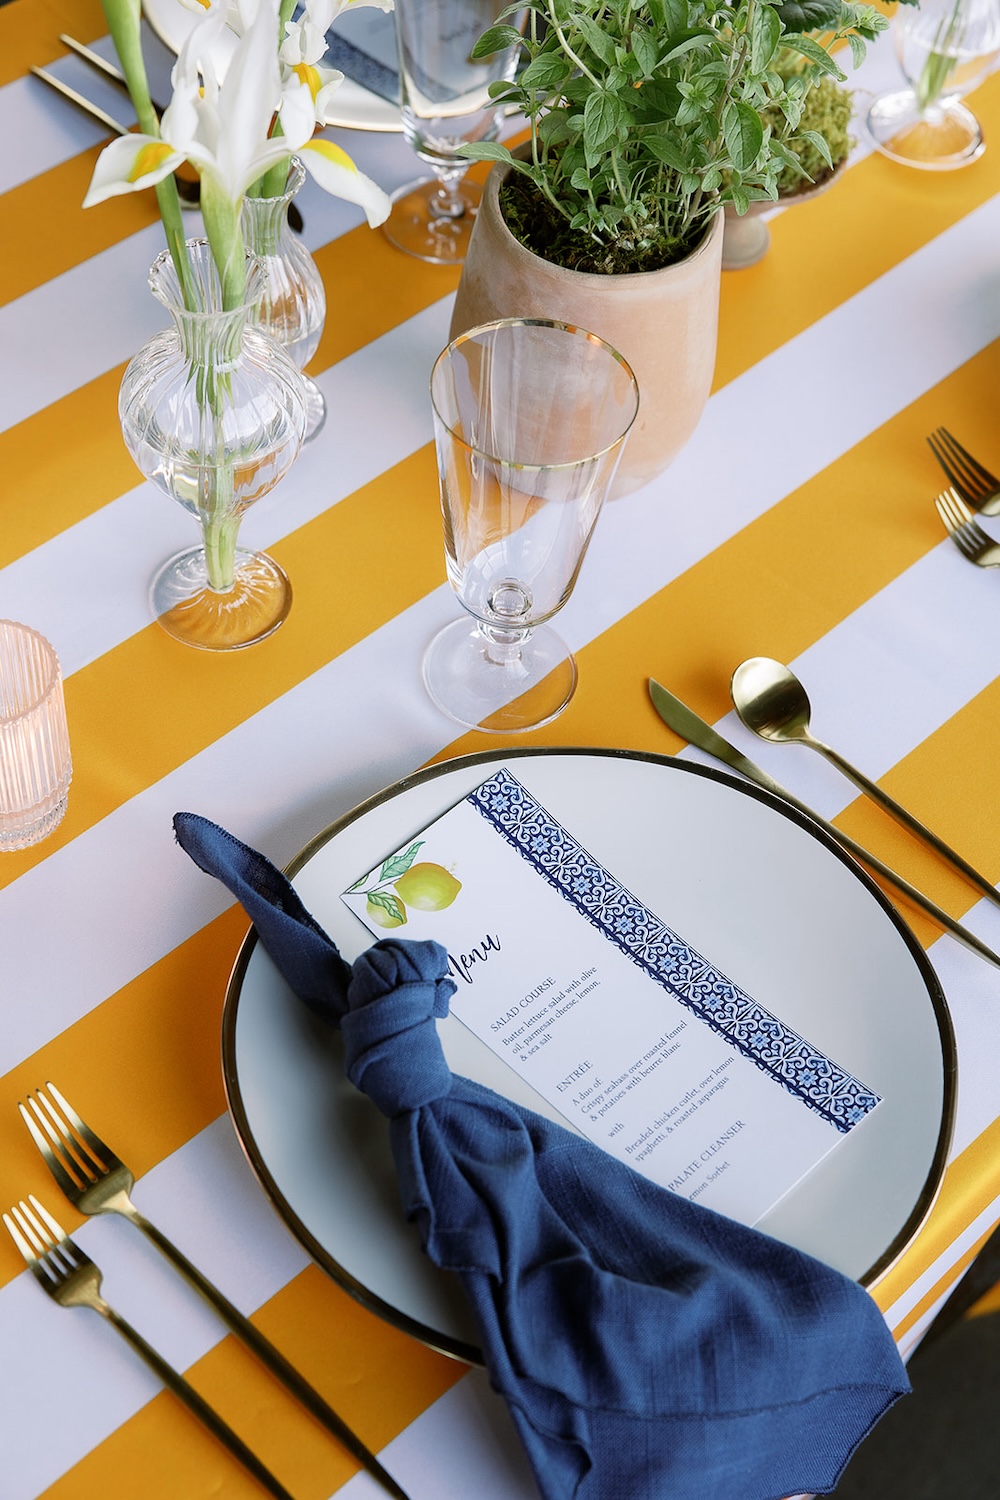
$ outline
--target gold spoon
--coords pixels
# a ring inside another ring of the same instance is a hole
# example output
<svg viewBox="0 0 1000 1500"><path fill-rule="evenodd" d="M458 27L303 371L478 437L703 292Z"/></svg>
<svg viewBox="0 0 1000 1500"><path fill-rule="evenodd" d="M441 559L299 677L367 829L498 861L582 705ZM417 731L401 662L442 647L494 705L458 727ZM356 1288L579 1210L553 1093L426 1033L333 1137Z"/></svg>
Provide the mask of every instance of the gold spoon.
<svg viewBox="0 0 1000 1500"><path fill-rule="evenodd" d="M788 667L770 658L757 657L746 660L736 668L731 681L731 696L738 715L746 727L763 739L776 743L804 745L815 750L904 827L945 859L995 905L1000 906L1000 895L991 882L906 809L842 757L839 753L815 737L810 730L811 707L805 688Z"/></svg>

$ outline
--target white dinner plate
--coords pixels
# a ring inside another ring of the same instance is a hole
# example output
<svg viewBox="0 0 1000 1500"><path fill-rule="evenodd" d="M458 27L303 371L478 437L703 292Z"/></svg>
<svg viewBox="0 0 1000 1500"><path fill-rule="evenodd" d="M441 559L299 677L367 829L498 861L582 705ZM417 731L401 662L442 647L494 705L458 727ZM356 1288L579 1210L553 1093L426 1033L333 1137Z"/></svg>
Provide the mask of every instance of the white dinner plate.
<svg viewBox="0 0 1000 1500"><path fill-rule="evenodd" d="M341 892L507 762L540 803L643 903L758 1001L883 1097L881 1105L769 1211L757 1227L817 1256L866 1284L897 1257L928 1212L939 1187L952 1127L955 1093L955 1047L946 1006L932 966L897 912L866 874L822 830L774 797L717 770L654 755L585 750L527 751L469 756L431 767L368 801L315 838L288 868L301 899L351 962L371 943L371 935L340 899ZM229 1105L243 1148L278 1212L313 1257L367 1306L439 1349L475 1359L475 1333L459 1286L424 1257L414 1228L403 1221L385 1119L343 1076L338 1032L318 1021L292 993L250 930L237 958L223 1012L223 1062ZM450 1068L566 1124L513 1070L452 1016L438 1025Z"/></svg>
<svg viewBox="0 0 1000 1500"><path fill-rule="evenodd" d="M330 125L383 132L399 132L401 128L400 106L367 90L350 78L346 78L334 95ZM180 0L142 0L142 8L149 25L164 44L174 53L178 53L187 36L199 20L198 14L185 7ZM389 37L394 37L392 14L366 8L355 17L346 16L334 24L346 32L349 27L387 28ZM377 52L384 57L388 56L387 48L376 37Z"/></svg>

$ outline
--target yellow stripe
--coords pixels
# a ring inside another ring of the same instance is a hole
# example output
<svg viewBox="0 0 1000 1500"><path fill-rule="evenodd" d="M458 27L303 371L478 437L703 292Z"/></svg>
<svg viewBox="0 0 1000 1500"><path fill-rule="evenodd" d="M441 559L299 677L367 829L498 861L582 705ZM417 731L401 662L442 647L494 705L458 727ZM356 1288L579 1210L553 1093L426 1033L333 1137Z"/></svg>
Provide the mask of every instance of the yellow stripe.
<svg viewBox="0 0 1000 1500"><path fill-rule="evenodd" d="M866 246L865 256L844 255L839 204L863 216L865 204L882 204L890 194L872 173L898 170L880 159L854 167L845 182L823 198L782 215L774 225L775 248L756 269L724 275L716 386L726 383L868 280L868 238L863 226L857 231ZM41 543L139 481L124 456L110 389L118 380L109 373L0 438L6 473L15 465L24 482L43 491L43 506L19 505L12 529L0 531L0 562ZM144 226L155 219L152 194L128 195L84 212L79 206L97 153L93 151L0 199L0 233L14 250L0 296L16 296L83 257ZM315 253L327 289L330 308L323 337L310 368L317 373L358 350L454 289L458 273L398 254L381 234L361 225ZM879 256L899 260L899 235L905 254L947 225L941 221L942 183L928 184L907 211L880 227ZM987 198L991 189L978 164L968 173L941 175L969 183L969 192L956 207L950 196L944 200L957 215ZM74 432L86 430L89 464L74 477L68 456L72 445L57 438L66 421ZM23 225L37 220L48 224L45 236L24 236ZM978 409L974 402L957 413L966 432ZM993 98L984 85L983 100Z"/></svg>
<svg viewBox="0 0 1000 1500"><path fill-rule="evenodd" d="M967 1251L956 1262L913 1307L899 1323L893 1325L892 1330L897 1342L901 1341L921 1320L956 1288L961 1278L990 1236L987 1232ZM959 1231L962 1226L960 1221L956 1221L955 1230Z"/></svg>
<svg viewBox="0 0 1000 1500"><path fill-rule="evenodd" d="M443 571L434 453L428 445L271 549L292 580L295 601L289 619L273 637L248 652L211 654L179 646L154 623L66 680L65 693L75 769L67 816L52 836L34 848L7 855L0 869L2 887L277 697L439 585ZM118 710L143 682L156 682L157 711L153 716L121 714ZM378 558L367 587L357 588L358 558ZM351 609L339 610L330 601L351 598ZM172 504L164 497L154 497L149 503Z"/></svg>
<svg viewBox="0 0 1000 1500"><path fill-rule="evenodd" d="M977 394L994 386L1000 372L1000 344L993 344L929 391L577 653L581 677L576 696L559 720L524 737L531 744L616 745L675 754L683 743L662 724L648 700L645 681L653 674L712 723L731 709L727 687L734 667L743 657L757 653L792 660L940 542L944 535L930 499L941 481L923 437L940 422L966 433L969 447L988 450L993 421ZM506 744L505 738L472 733L453 742L438 758ZM936 790L943 795L952 778L941 778ZM701 504L696 495L676 503ZM600 548L600 523L594 545Z"/></svg>
<svg viewBox="0 0 1000 1500"><path fill-rule="evenodd" d="M971 1224L1000 1194L1000 1120L996 1120L948 1166L939 1198L916 1243L879 1281L873 1293L881 1308L886 1311L947 1252L959 1230ZM954 1276L946 1272L938 1284L947 1284ZM928 1293L927 1307L935 1297ZM966 1257L966 1264L973 1254L971 1250Z"/></svg>
<svg viewBox="0 0 1000 1500"><path fill-rule="evenodd" d="M941 538L929 506L914 515L914 473L924 460L919 438L937 416L960 408L964 393L991 385L998 349L988 350L580 652L581 686L563 718L524 740L529 744L614 744L670 753L681 747L647 703L646 677L656 674L712 721L726 712L731 668L751 649L791 659ZM184 652L154 627L72 678L68 684L70 720L79 769L66 826L43 845L45 853L184 760L440 580L442 567L433 455L428 448L289 539L280 553L300 591L289 621L270 643L231 660ZM168 1124L179 1056L174 1038L185 1036L184 1069L190 1037L217 1029L219 997L238 942L238 924L192 940L50 1044L4 1082L9 1108L26 1089L51 1075L69 1091L73 1076L110 1079L94 1110L114 1122L115 1085L102 1059L115 1055L115 1036L142 1038L133 1068L121 1071L148 1088L165 1090L156 1119L156 1152L165 1154L218 1114L222 1104L214 1074L175 1131ZM943 767L971 745L975 762L987 764L1000 687L994 684L892 772L935 794L926 814L988 871L995 869L997 840L969 823ZM135 681L155 681L161 710L152 729L107 708L127 700ZM919 877L943 903L960 914L974 897L963 883L936 865ZM25 1138L10 1162L10 1193L40 1180ZM390 538L364 591L347 577L355 557L372 555L373 539ZM888 483L873 527L866 476L899 474L898 483ZM810 558L805 586L784 591L786 559ZM453 744L439 757L508 742L472 734ZM39 850L6 857L9 879L42 857ZM128 1093L117 1106L122 1127L144 1114ZM327 600L349 595L355 600L349 618L331 617ZM897 864L909 874L923 853L912 840ZM197 1081L185 1075L178 1096L195 1099ZM215 1052L206 1035L190 1053L208 1058ZM856 538L876 531L880 546L860 549ZM147 1077L149 1055L161 1058L156 1084Z"/></svg>
<svg viewBox="0 0 1000 1500"><path fill-rule="evenodd" d="M463 1376L466 1367L426 1350L366 1312L313 1267L309 1268L267 1303L253 1319L329 1401L372 1450L378 1451ZM169 1394L161 1393L49 1487L39 1500L87 1500L126 1495L151 1500L222 1496L229 1500L258 1500L262 1490ZM227 1419L294 1495L324 1497L344 1485L360 1466L284 1392L234 1339L228 1337L187 1372L193 1385ZM95 1325L93 1338L112 1336Z"/></svg>
<svg viewBox="0 0 1000 1500"><path fill-rule="evenodd" d="M10 477L0 497L0 568L35 549L143 481L125 448L117 418L118 391L125 366L120 365L0 434L0 471Z"/></svg>
<svg viewBox="0 0 1000 1500"><path fill-rule="evenodd" d="M117 414L117 395L124 366L120 364L0 435L0 464L9 481L0 500L4 523L0 530L0 566L5 566L142 482L142 477L124 449ZM317 373L357 351L447 294L457 283L456 271L431 266L395 251L380 233L361 226L318 251L316 259L330 293L326 329L310 369ZM122 196L78 215L82 223L94 225L106 209L122 207L132 216L148 194ZM67 257L66 270L79 255L79 241L62 250L51 239L48 254ZM0 214L11 196L0 198ZM372 296L373 284L385 289Z"/></svg>
<svg viewBox="0 0 1000 1500"><path fill-rule="evenodd" d="M771 223L772 249L755 267L723 274L720 318L730 337L721 343L714 377L718 389L776 347L804 330L1000 191L1000 154L987 151L978 163L960 172L928 173L901 167L875 153L851 168L827 193L782 213ZM1000 132L1000 74L993 75L969 100L989 134Z"/></svg>
<svg viewBox="0 0 1000 1500"><path fill-rule="evenodd" d="M82 206L101 145L61 163L40 177L30 179L0 196L0 234L6 247L4 275L0 284L0 306L11 302L153 223L159 217L153 190L123 194L86 210ZM108 308L108 317L114 317L114 307Z"/></svg>
<svg viewBox="0 0 1000 1500"><path fill-rule="evenodd" d="M233 960L249 924L241 909L233 907L62 1032L0 1079L0 1115L8 1123L0 1163L0 1203L5 1207L32 1190L46 1203L59 1197L46 1168L17 1114L17 1103L51 1079L99 1134L118 1147L137 1177L141 1176L224 1113L226 1106L218 1060L222 1002ZM0 1265L0 1285L19 1271L16 1256L4 1256ZM64 1224L69 1230L80 1220L67 1206Z"/></svg>
<svg viewBox="0 0 1000 1500"><path fill-rule="evenodd" d="M666 751L672 743L646 701L645 676L657 674L714 719L727 710L726 687L735 662L754 651L790 660L942 539L931 503L913 500L932 491L934 465L922 435L993 383L998 349L991 346L582 652L581 689L566 715L533 737L539 742L643 744ZM153 624L71 678L65 688L77 770L66 820L45 844L7 857L0 871L2 885L175 767L441 582L443 568L434 456L428 446L273 548L292 578L297 599L286 626L252 652L219 657L180 648ZM128 701L134 682L156 680L159 702L154 728L139 716L120 722L107 705ZM379 564L367 589L357 590L353 559L378 554ZM871 475L884 475L876 525L872 521ZM355 598L353 609L330 617L329 598ZM471 736L454 748L483 747L484 736ZM694 662L683 651L683 642L698 643ZM608 694L620 704L615 716L607 716ZM960 887L958 900L969 906L967 887Z"/></svg>
<svg viewBox="0 0 1000 1500"><path fill-rule="evenodd" d="M0 438L5 473L15 472L45 503L17 505L12 525L0 530L0 564L34 547L138 482L139 476L124 456L111 389L117 390L118 374L109 372ZM869 163L855 168L835 193L783 215L775 225L776 247L757 269L724 275L716 387L737 376L808 322L799 308L807 305L809 319L829 311L864 282L868 258L843 256L843 234L825 216ZM317 373L358 350L454 289L458 273L399 254L381 234L362 225L317 251L315 257L328 291L329 311L323 338L310 368ZM81 244L89 255L154 220L152 194L127 195L86 211L79 208L96 153L89 153L56 171L67 174L56 190L51 173L0 199L0 232L6 222L6 244L19 247L0 293L11 297L82 258ZM25 222L56 212L60 226L50 225L41 247L20 232ZM86 433L87 466L70 463L73 445L60 436L67 428L75 434ZM985 426L975 402L958 411L958 424L964 433ZM913 212L912 222L928 239L942 227L930 212ZM893 257L898 224L886 227L881 254ZM943 174L982 182L979 163L971 173ZM777 238L779 234L795 233L792 255ZM885 197L879 185L863 201ZM916 248L909 235L903 250Z"/></svg>
<svg viewBox="0 0 1000 1500"><path fill-rule="evenodd" d="M965 1316L970 1317L978 1317L1000 1313L1000 1281L995 1286L982 1296L968 1311Z"/></svg>
<svg viewBox="0 0 1000 1500"><path fill-rule="evenodd" d="M32 65L45 64L65 54L66 49L58 39L60 32L69 33L81 41L90 42L107 34L107 26L99 0L14 0L0 9L0 87L26 74Z"/></svg>

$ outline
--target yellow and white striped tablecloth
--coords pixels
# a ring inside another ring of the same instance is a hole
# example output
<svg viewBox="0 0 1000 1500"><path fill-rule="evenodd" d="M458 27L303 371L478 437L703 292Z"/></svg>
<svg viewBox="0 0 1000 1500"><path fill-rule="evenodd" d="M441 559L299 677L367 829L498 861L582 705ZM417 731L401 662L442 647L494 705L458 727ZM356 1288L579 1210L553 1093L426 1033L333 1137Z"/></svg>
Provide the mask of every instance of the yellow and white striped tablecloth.
<svg viewBox="0 0 1000 1500"><path fill-rule="evenodd" d="M124 363L164 320L145 282L162 237L150 194L80 209L101 134L27 72L61 57L60 29L92 41L106 33L98 0L16 0L0 9L0 359L0 614L41 628L61 653L75 766L68 816L35 850L0 857L0 1205L34 1191L75 1231L104 1270L109 1296L215 1402L302 1500L381 1493L220 1327L127 1224L79 1220L56 1192L15 1112L18 1098L51 1077L136 1169L140 1205L263 1327L383 1456L415 1500L528 1500L536 1493L504 1411L482 1378L385 1327L315 1268L263 1200L225 1113L219 1058L221 1000L246 919L175 848L170 818L181 807L205 813L282 863L339 814L424 763L508 741L461 737L424 698L418 669L425 642L458 608L446 585L426 385L431 362L445 342L457 273L404 258L349 207L305 190L306 235L329 290L328 326L314 366L331 415L283 485L246 519L244 537L273 551L294 582L293 614L274 637L250 651L217 657L178 647L149 619L145 593L154 567L192 539L190 517L141 482L122 445L115 402ZM991 875L1000 879L1000 792L992 785L1000 722L1000 577L968 566L944 537L931 500L941 481L923 437L944 423L989 464L1000 465L1000 145L970 169L941 176L902 169L859 148L843 183L772 222L773 248L755 269L724 275L716 385L698 432L670 471L642 492L608 507L561 627L578 653L581 684L569 711L526 743L683 751L649 706L645 679L655 674L790 786L1000 948L1000 915L813 757L751 743L729 709L729 674L746 655L772 654L802 671L827 737ZM255 1496L258 1489L95 1318L56 1309L0 1243L0 1490L3 1500ZM960 1084L954 1144L939 1200L918 1239L873 1291L906 1352L1000 1216L1000 975L907 910L943 984L958 1037ZM416 173L398 134L343 135L358 163L390 190ZM881 43L856 79L860 96L898 81L890 43ZM1000 138L1000 75L972 97L989 137Z"/></svg>

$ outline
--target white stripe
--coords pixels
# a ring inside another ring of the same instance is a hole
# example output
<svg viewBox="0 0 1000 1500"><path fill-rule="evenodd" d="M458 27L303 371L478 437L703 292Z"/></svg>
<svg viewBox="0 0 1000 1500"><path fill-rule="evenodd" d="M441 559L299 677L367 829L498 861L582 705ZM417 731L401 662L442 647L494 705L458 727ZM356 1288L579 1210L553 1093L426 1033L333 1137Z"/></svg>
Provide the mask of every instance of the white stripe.
<svg viewBox="0 0 1000 1500"><path fill-rule="evenodd" d="M432 432L426 373L447 337L451 298L435 304L325 372L318 381L328 401L328 419L319 439L304 447L288 477L250 512L240 531L243 545L265 548L299 528L431 440ZM32 621L57 647L65 675L80 669L151 622L147 594L150 579L163 560L198 541L198 523L177 504L147 483L136 487L0 571L0 600L6 616Z"/></svg>
<svg viewBox="0 0 1000 1500"><path fill-rule="evenodd" d="M435 628L453 615L456 605L444 586L319 671L17 880L0 895L8 990L19 997L0 1038L0 1071L6 1071L190 935L226 905L225 893L192 870L171 843L170 816L181 808L204 812L284 863L319 827L439 751L454 732L422 696L418 658ZM933 950L961 1035L969 1028L969 1067L976 1076L992 1053L987 1040L1000 1023L994 972L947 938ZM843 636L847 650L836 655L837 674L861 671L898 591L904 601L895 623L913 618L913 609L952 606L949 624L958 640L975 639L963 610L976 592L955 593L950 574L944 584L911 592L906 573L858 614L871 614L870 631L858 630L855 616L830 633L831 648ZM592 562L593 572L562 623L573 646L582 644L595 628L586 602L613 590L627 559L630 536L623 508L611 507L611 530ZM995 1115L995 1090L984 1071L977 1087L964 1092L956 1150L986 1127ZM892 705L900 755L922 741L934 704L929 687L919 706L906 694ZM803 752L787 751L778 773L797 792L813 764ZM648 660L637 665L641 681L647 671L668 679L669 643L651 643ZM837 702L837 680L814 674L808 680L816 702ZM981 901L967 919L990 942L997 915ZM853 789L834 777L827 812L846 806ZM946 677L942 719L955 710L952 681ZM280 796L275 794L274 767L281 765ZM951 562L945 544L933 557Z"/></svg>
<svg viewBox="0 0 1000 1500"><path fill-rule="evenodd" d="M946 1275L951 1271L966 1252L981 1238L991 1232L1000 1219L1000 1195L975 1218L972 1222L927 1269L886 1311L885 1315L891 1329L897 1327L930 1290Z"/></svg>
<svg viewBox="0 0 1000 1500"><path fill-rule="evenodd" d="M0 389L0 431L5 430L125 361L155 332L169 324L169 316L147 290L149 265L166 244L159 221L0 307L0 347L19 350L18 379ZM329 130L325 135L341 144L359 167L389 191L413 177L413 158L398 135ZM298 199L305 222L304 243L314 251L365 220L361 210L320 190L310 179ZM197 236L205 232L199 212L184 213L186 235ZM329 320L338 317L338 287L327 287ZM73 329L72 339L59 340L56 331L64 327ZM58 109L76 110L56 98ZM36 89L47 89L41 81L30 79ZM100 203L84 212L101 214ZM91 130L84 118L81 128Z"/></svg>
<svg viewBox="0 0 1000 1500"><path fill-rule="evenodd" d="M0 903L7 939L8 978L25 1000L3 1038L5 1069L176 945L207 918L204 887L190 902L153 899L164 878L172 886L177 875L169 860L169 813L187 805L224 821L238 819L243 836L267 846L273 823L272 765L282 764L282 825L301 842L316 830L318 790L336 784L329 817L418 764L453 738L452 728L424 703L419 683L418 657L432 619L446 620L454 606L443 588L259 714L11 886ZM746 458L754 449L720 444L729 410L725 390L716 397L694 442L660 483L607 509L575 597L562 615L562 629L576 645L593 637L793 486L811 455L793 452L777 476L764 460L754 475ZM927 602L936 596L957 645L992 639L980 626L988 579L968 570L944 543L920 565L917 589L907 573L884 593L889 620L898 588L905 620L933 616ZM859 654L858 672L869 670L870 640L882 640L881 599L845 659L838 644L855 630L862 613L833 632L830 644L842 673L852 653ZM100 956L88 967L59 958L72 949L64 940L46 943L41 961L31 940L29 910L52 912L53 938L77 931L84 950ZM904 728L913 706L903 700L891 717L900 726L894 749L900 755L925 736L934 701L926 692L915 727ZM62 621L45 621L60 648L71 638L78 597L71 592ZM944 674L944 718L977 682ZM668 679L669 643L651 643L649 660L639 668ZM796 769L816 771L802 752L789 751L777 773L796 788ZM228 756L239 756L240 796L229 806L224 768ZM982 982L981 965L963 952L957 961L949 939L948 962L958 961ZM352 703L350 723L342 724L330 704ZM836 702L818 679L809 683L819 701ZM121 869L122 848L129 848L136 863ZM698 505L679 507L688 492L698 494ZM136 935L132 944L121 942L123 924ZM830 788L842 807L851 794ZM382 357L399 345L388 335ZM316 755L325 730L331 744ZM38 573L40 591L52 575ZM103 872L97 883L84 872ZM46 1004L27 1003L36 993Z"/></svg>
<svg viewBox="0 0 1000 1500"><path fill-rule="evenodd" d="M486 1375L473 1371L437 1400L381 1452L380 1459L413 1500L467 1500L476 1495L488 1496L488 1500L538 1500L538 1489L510 1417L500 1397L490 1389ZM363 1470L336 1491L336 1500L384 1500L384 1490Z"/></svg>
<svg viewBox="0 0 1000 1500"><path fill-rule="evenodd" d="M0 308L0 346L18 351L17 380L8 381L0 392L0 430L6 430L127 359L168 320L146 288L146 271L164 245L162 229L157 223ZM73 329L71 338L59 337L62 328Z"/></svg>
<svg viewBox="0 0 1000 1500"><path fill-rule="evenodd" d="M970 267L969 276L987 275L1000 229L1000 197L987 204L712 396L693 439L668 472L639 495L607 508L596 545L604 553L616 513L648 540L641 550L628 542L628 565L620 586L598 596L604 603L595 632L646 598L822 469L1000 334L1000 306L970 312L958 291L948 299L948 262L956 256ZM443 299L319 377L332 413L323 434L304 450L287 480L252 512L244 528L251 545L268 546L427 440L430 434L426 381L434 357L446 341L450 298ZM29 617L40 609L38 624L57 643L69 671L103 653L148 622L144 590L158 562L193 539L194 522L140 486L0 572L0 596L8 613ZM813 410L838 414L836 420L790 424L780 445L760 444L759 433L771 430L773 391L795 389L807 370ZM845 404L839 352L845 343L852 348L853 400ZM943 288L928 309L923 301L926 284ZM72 588L53 589L52 578L72 579ZM124 359L135 340L118 350ZM929 486L934 464L928 454Z"/></svg>
<svg viewBox="0 0 1000 1500"><path fill-rule="evenodd" d="M27 1269L0 1289L0 1347L30 1352L30 1364L7 1358L0 1373L0 1393L4 1414L0 1435L4 1500L31 1500L132 1416L160 1389L160 1383L100 1318L64 1309L48 1299ZM309 1262L270 1209L237 1145L228 1117L222 1117L145 1175L135 1190L135 1204L248 1316L273 1296ZM104 1273L103 1295L179 1370L187 1370L227 1333L222 1323L133 1226L110 1214L86 1221L72 1236ZM48 1423L45 1443L24 1443L17 1435L37 1431L39 1390L33 1379L23 1377L33 1371L57 1371L62 1390L74 1392L57 1422ZM32 1180L24 1184L61 1223L70 1213L40 1162ZM100 1121L89 1118L87 1103L68 1078L61 1081L67 1097L99 1131ZM260 1373L261 1392L269 1394L273 1376ZM128 1159L128 1141L112 1142ZM4 1230L5 1254L15 1254Z"/></svg>
<svg viewBox="0 0 1000 1500"><path fill-rule="evenodd" d="M107 127L81 112L77 106L63 99L42 80L29 74L0 89L0 132L4 140L17 142L17 149L5 152L0 163L0 193L5 193L50 170L112 136ZM72 59L38 65L95 103L127 127L136 119L129 100L110 84L89 73L84 64Z"/></svg>
<svg viewBox="0 0 1000 1500"><path fill-rule="evenodd" d="M69 368L56 360L46 379L45 356L26 365L27 378L0 400L0 430L130 357L149 333L166 321L146 290L146 271L164 242L158 223L29 293L0 310L0 340L10 347L28 347L39 329L56 329L85 315L89 322L72 341L74 356ZM863 368L874 378L884 361L891 367L896 361L893 343L902 327L911 329L915 345L924 337L916 369L922 369L937 340L937 329L957 314L958 325L985 309L952 308L947 291L960 292L953 275L932 273L933 279L909 288L913 312L901 321L892 302L885 311L894 335ZM415 175L413 157L399 135L344 131L330 134L351 154L359 166L389 191ZM306 225L317 214L316 239L306 237L314 247L320 236L360 221L359 211L330 199L322 213L316 203L323 195L310 188ZM842 365L839 359L810 365L810 378L834 377ZM336 316L337 287L329 287L330 317ZM836 410L844 405L844 390L838 386L836 406L815 409ZM929 304L923 294L927 285L935 285L935 297ZM972 255L986 266L985 250L972 250ZM941 237L942 242L962 226L958 224ZM100 213L100 205L87 212Z"/></svg>

